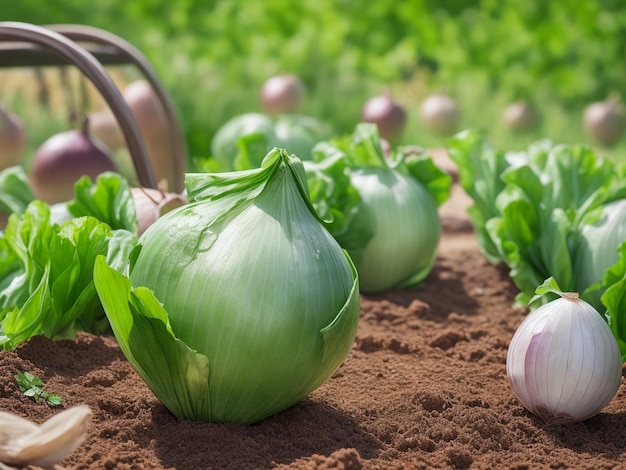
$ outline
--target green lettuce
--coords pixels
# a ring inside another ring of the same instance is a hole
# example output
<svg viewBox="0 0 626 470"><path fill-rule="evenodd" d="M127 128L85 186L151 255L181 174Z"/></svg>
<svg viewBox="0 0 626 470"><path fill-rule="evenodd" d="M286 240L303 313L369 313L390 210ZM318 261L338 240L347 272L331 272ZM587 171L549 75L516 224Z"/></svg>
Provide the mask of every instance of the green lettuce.
<svg viewBox="0 0 626 470"><path fill-rule="evenodd" d="M43 335L54 340L73 338L77 331L86 331L97 334L109 331L108 323L93 284L93 267L97 255L105 256L109 265L121 271L127 264L130 252L137 242L135 234L124 229L113 230L106 224L90 216L74 218L62 224L50 223L50 206L35 199L26 209L23 215L15 213L10 216L6 229L0 233L0 319L0 348L13 349L34 336Z"/></svg>
<svg viewBox="0 0 626 470"><path fill-rule="evenodd" d="M626 327L620 315L623 309L626 266L622 242L626 239L626 217L620 217L626 205L626 173L623 167L597 156L592 149L582 145L557 145L544 141L533 144L524 152L495 152L481 135L473 131L465 131L451 138L448 150L459 169L459 183L474 200L469 212L481 250L491 262L504 262L510 269L510 276L520 291L516 298L519 304L528 305L538 286L551 276L564 291L576 291L597 310L604 313L621 343L622 353L626 352Z"/></svg>

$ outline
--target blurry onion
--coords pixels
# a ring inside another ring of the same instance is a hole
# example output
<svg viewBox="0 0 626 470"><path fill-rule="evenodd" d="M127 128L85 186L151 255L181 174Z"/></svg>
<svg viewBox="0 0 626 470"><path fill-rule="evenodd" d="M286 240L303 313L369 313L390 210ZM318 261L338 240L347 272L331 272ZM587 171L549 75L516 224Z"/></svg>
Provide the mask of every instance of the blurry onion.
<svg viewBox="0 0 626 470"><path fill-rule="evenodd" d="M438 93L428 97L422 104L420 112L423 121L429 130L438 134L444 135L448 135L457 130L460 114L457 104L450 96L442 93Z"/></svg>
<svg viewBox="0 0 626 470"><path fill-rule="evenodd" d="M524 132L532 129L538 124L538 114L532 105L525 101L517 101L506 107L503 116L503 121L507 127L516 132Z"/></svg>
<svg viewBox="0 0 626 470"><path fill-rule="evenodd" d="M621 139L626 128L626 116L617 99L609 99L593 103L584 110L583 121L584 127L589 136L599 143L608 146L612 145Z"/></svg>
<svg viewBox="0 0 626 470"><path fill-rule="evenodd" d="M371 98L365 103L361 113L361 121L366 122L373 123L377 125L381 137L388 140L393 140L401 134L405 127L407 120L407 114L403 107L394 101L390 93L388 92Z"/></svg>
<svg viewBox="0 0 626 470"><path fill-rule="evenodd" d="M26 138L26 133L23 125L20 119L13 113L5 107L0 106L0 169L5 168L19 164L26 150L27 143Z"/></svg>
<svg viewBox="0 0 626 470"><path fill-rule="evenodd" d="M95 180L100 173L107 171L118 171L107 149L101 142L89 135L87 120L86 118L82 129L76 129L62 132L51 137L42 144L35 153L30 168L29 175L33 190L38 199L50 204L70 200L74 195L74 185L81 176L86 175Z"/></svg>
<svg viewBox="0 0 626 470"><path fill-rule="evenodd" d="M261 90L261 101L264 111L270 114L291 113L298 112L302 106L306 95L306 88L300 79L295 74L281 74L272 77L265 81Z"/></svg>
<svg viewBox="0 0 626 470"><path fill-rule="evenodd" d="M124 89L122 94L138 126L142 138L149 156L151 165L157 181L166 180L169 187L175 187L182 175L179 175L173 153L171 132L168 126L166 115L162 105L151 84L146 80L137 80L132 82ZM90 119L90 132L112 150L118 150L126 147L125 138L115 117L108 108L92 113Z"/></svg>

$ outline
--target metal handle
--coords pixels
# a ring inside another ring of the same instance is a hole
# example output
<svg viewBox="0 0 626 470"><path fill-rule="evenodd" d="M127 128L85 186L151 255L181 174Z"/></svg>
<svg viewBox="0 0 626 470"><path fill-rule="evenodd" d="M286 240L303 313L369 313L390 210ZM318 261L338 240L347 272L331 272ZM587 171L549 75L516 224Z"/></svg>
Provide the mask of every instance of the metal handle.
<svg viewBox="0 0 626 470"><path fill-rule="evenodd" d="M137 124L129 108L117 87L102 64L92 55L69 38L58 32L48 28L20 22L0 22L0 41L25 41L35 44L41 48L51 51L77 67L93 84L107 102L120 126L133 161L138 180L141 186L152 188L158 188L152 166Z"/></svg>

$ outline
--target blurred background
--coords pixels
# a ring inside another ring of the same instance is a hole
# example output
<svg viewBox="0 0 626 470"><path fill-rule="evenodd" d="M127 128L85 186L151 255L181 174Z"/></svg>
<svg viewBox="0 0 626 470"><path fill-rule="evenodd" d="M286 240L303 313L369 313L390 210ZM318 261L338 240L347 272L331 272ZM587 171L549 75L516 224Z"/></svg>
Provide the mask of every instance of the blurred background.
<svg viewBox="0 0 626 470"><path fill-rule="evenodd" d="M604 111L614 111L613 122L622 123L620 104L626 92L626 8L623 0L579 0L575 2L498 0L378 0L368 3L346 0L265 0L253 3L228 0L64 0L60 2L22 0L1 2L0 20L38 24L69 23L89 25L108 30L133 44L146 55L176 105L188 154L188 169L195 170L198 159L210 157L213 135L230 117L249 112L261 112L260 89L267 78L280 73L294 73L306 87L306 99L300 112L326 121L337 134L352 132L368 99L386 92L406 111L407 121L403 132L393 139L395 144L415 144L430 148L445 146L449 133L466 128L482 129L497 148L518 150L539 139L592 145L611 159L621 159L626 152L626 139L620 135L609 142L594 138L584 124L584 111L590 104L607 100ZM68 98L79 87L80 74L71 70L63 75L57 68L33 69L0 67L0 102L22 119L28 132L28 157L49 136L68 127ZM455 107L449 127L435 131L424 116L423 105L431 94L446 95ZM131 65L107 68L121 89L141 76ZM79 105L96 111L104 105L91 89L89 102ZM525 103L516 122L507 107L514 103ZM41 95L42 81L49 92L45 103Z"/></svg>

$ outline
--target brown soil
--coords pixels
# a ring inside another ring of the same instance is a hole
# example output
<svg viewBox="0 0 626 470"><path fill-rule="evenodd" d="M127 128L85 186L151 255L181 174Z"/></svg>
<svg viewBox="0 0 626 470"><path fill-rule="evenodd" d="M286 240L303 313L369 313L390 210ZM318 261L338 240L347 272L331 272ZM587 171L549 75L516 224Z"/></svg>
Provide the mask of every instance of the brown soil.
<svg viewBox="0 0 626 470"><path fill-rule="evenodd" d="M444 231L436 266L422 286L362 298L361 321L350 355L333 377L299 404L255 425L197 423L178 420L158 401L125 360L113 339L82 334L74 341L53 342L37 337L13 352L0 352L0 407L41 423L59 410L21 395L12 376L23 370L38 374L46 383L49 390L64 397L63 408L85 403L94 411L83 445L61 464L70 469L359 469L491 468L496 469L609 469L626 468L623 462L626 444L626 391L623 386L602 413L582 423L549 427L526 411L513 396L506 377L505 362L508 343L526 312L512 307L515 289L502 266L491 265L481 256L465 213L467 198L457 186L450 201L441 208Z"/></svg>

